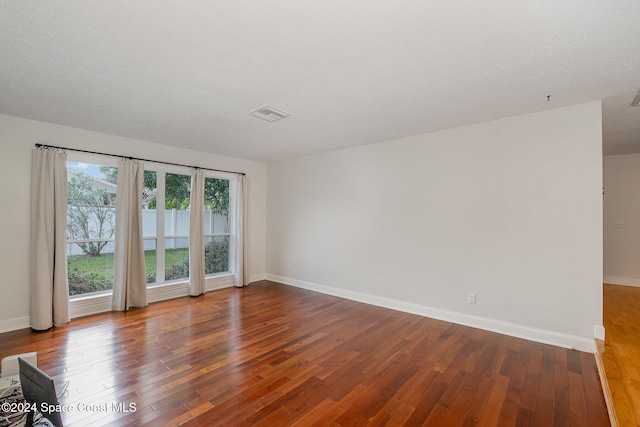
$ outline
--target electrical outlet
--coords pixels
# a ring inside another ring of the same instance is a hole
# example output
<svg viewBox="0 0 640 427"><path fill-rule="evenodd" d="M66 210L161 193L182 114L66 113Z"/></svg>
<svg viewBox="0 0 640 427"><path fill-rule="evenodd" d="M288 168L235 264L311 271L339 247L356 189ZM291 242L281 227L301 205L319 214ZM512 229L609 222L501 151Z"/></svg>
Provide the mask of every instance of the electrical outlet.
<svg viewBox="0 0 640 427"><path fill-rule="evenodd" d="M476 294L474 293L469 293L467 299L468 303L471 304L475 304L476 302Z"/></svg>

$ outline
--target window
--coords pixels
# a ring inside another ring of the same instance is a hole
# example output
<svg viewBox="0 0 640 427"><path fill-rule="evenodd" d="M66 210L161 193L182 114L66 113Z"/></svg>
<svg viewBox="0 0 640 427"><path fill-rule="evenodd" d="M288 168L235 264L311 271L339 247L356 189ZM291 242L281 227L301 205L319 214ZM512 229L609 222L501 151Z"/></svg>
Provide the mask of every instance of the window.
<svg viewBox="0 0 640 427"><path fill-rule="evenodd" d="M189 212L191 177L187 175L171 173L163 174L165 182L164 215L164 281L169 281L181 279L188 279L189 275Z"/></svg>
<svg viewBox="0 0 640 427"><path fill-rule="evenodd" d="M114 177L117 176L117 166L113 165L76 162L68 161L67 166L68 194L67 227L67 259L69 290L71 296L112 290L113 286L113 260L115 221L115 198L117 190Z"/></svg>
<svg viewBox="0 0 640 427"><path fill-rule="evenodd" d="M157 172L144 170L144 183L142 208L143 241L145 254L146 284L155 283L157 278L157 229L157 214L156 210L157 190Z"/></svg>
<svg viewBox="0 0 640 427"><path fill-rule="evenodd" d="M158 226L155 227L157 234L145 233L145 239L154 238L157 242L157 259L163 260L158 264L155 275L147 273L148 283L159 283L189 279L189 211L191 176L173 173L157 172L157 177L153 183L158 188L154 191L165 196L152 198L148 205L151 209L143 211L143 218L156 216ZM210 275L229 272L230 223L229 218L229 180L219 178L207 177L205 181L204 197L205 201L204 223L205 227L205 274ZM144 225L144 229L153 230L153 226Z"/></svg>
<svg viewBox="0 0 640 427"><path fill-rule="evenodd" d="M109 293L113 287L113 255L115 228L115 198L117 191L117 163L102 162L91 163L72 161L67 162L69 196L67 230L67 252L70 295L75 297L90 294ZM190 169L149 163L145 165L142 209L143 235L147 286L156 287L174 283L185 283L189 276L189 214L191 190ZM205 178L205 194L204 231L205 273L208 277L230 274L234 265L229 256L233 246L234 213L231 207L233 182L212 173Z"/></svg>
<svg viewBox="0 0 640 427"><path fill-rule="evenodd" d="M204 198L205 204L204 224L205 242L205 274L207 275L229 271L230 228L229 219L229 192L230 184L228 180L208 177L205 180Z"/></svg>

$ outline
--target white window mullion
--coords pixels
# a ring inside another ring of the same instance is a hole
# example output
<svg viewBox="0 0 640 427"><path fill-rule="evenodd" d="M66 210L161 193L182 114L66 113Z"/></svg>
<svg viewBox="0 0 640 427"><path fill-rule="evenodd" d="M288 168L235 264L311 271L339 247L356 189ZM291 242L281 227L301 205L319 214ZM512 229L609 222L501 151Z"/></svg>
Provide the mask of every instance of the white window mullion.
<svg viewBox="0 0 640 427"><path fill-rule="evenodd" d="M162 171L156 171L156 182L157 191L156 202L157 217L156 226L156 234L157 238L156 247L156 283L164 283L165 279L165 181L166 173Z"/></svg>
<svg viewBox="0 0 640 427"><path fill-rule="evenodd" d="M234 255L236 252L236 240L238 223L237 218L236 193L237 195L237 180L230 180L229 185L229 227L230 231L229 236L229 272L234 273L236 269L236 258Z"/></svg>

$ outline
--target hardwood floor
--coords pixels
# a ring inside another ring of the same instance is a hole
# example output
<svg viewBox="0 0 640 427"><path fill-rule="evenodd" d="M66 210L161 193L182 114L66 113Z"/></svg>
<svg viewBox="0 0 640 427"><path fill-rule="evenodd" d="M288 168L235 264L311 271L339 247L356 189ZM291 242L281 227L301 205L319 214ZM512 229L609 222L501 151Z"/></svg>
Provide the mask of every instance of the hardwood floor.
<svg viewBox="0 0 640 427"><path fill-rule="evenodd" d="M603 296L604 306L604 324L606 332L606 339L602 358L618 421L621 426L640 426L640 288L634 287L605 284Z"/></svg>
<svg viewBox="0 0 640 427"><path fill-rule="evenodd" d="M61 404L77 405L135 404L136 412L119 412L97 406L94 411L73 410L62 414L66 425L173 425L356 426L360 425L507 426L608 426L609 422L593 355L376 307L274 283L262 281L243 289L222 289L197 298L181 298L122 313L109 313L73 320L69 326L39 333L23 330L0 334L0 357L28 351L38 351L38 366L54 377L58 390L68 381L68 391L59 399Z"/></svg>

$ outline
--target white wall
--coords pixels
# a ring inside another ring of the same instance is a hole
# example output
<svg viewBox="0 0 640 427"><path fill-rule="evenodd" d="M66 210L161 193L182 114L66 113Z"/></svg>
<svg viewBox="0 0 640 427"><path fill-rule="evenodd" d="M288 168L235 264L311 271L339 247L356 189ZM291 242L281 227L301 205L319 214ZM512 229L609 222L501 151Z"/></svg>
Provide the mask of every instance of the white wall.
<svg viewBox="0 0 640 427"><path fill-rule="evenodd" d="M603 163L603 177L605 190L604 203L604 282L609 283L636 286L640 286L640 154L605 157Z"/></svg>
<svg viewBox="0 0 640 427"><path fill-rule="evenodd" d="M593 351L594 328L602 332L602 196L601 105L599 101L361 147L268 164L267 231L269 277L295 285L556 344ZM467 304L467 293L477 294L477 304Z"/></svg>
<svg viewBox="0 0 640 427"><path fill-rule="evenodd" d="M0 269L2 276L0 283L0 331L28 326L29 306L30 178L31 152L37 142L47 144L149 159L213 168L245 172L249 183L249 193L250 273L257 278L261 278L265 271L266 229L266 165L262 163L220 156L127 138L8 116L0 114L0 234L2 241L0 248Z"/></svg>

